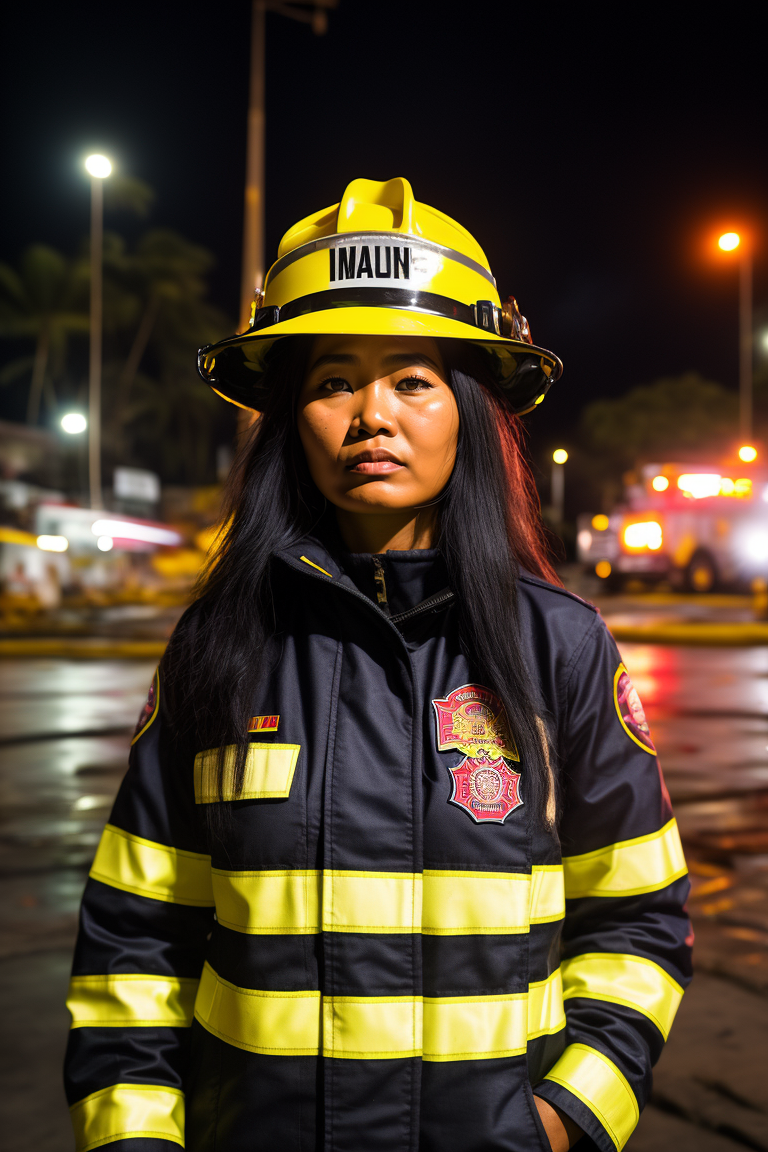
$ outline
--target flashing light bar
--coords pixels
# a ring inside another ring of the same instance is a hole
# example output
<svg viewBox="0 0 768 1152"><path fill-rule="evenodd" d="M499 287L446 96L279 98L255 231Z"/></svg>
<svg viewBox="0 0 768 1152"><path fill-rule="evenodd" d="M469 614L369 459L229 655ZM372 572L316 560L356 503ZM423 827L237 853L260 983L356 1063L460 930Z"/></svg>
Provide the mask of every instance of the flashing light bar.
<svg viewBox="0 0 768 1152"><path fill-rule="evenodd" d="M134 540L159 545L179 545L182 541L181 535L169 529L127 521L108 519L99 519L92 524L92 531L95 536L116 539Z"/></svg>
<svg viewBox="0 0 768 1152"><path fill-rule="evenodd" d="M734 479L714 473L692 473L679 475L677 482L677 488L685 495L696 500L718 496L725 496L739 498L749 498L752 494L752 480L748 478L740 478Z"/></svg>
<svg viewBox="0 0 768 1152"><path fill-rule="evenodd" d="M632 550L641 550L646 548L652 551L660 550L662 543L662 527L657 521L645 521L628 524L623 530L623 542L626 548Z"/></svg>

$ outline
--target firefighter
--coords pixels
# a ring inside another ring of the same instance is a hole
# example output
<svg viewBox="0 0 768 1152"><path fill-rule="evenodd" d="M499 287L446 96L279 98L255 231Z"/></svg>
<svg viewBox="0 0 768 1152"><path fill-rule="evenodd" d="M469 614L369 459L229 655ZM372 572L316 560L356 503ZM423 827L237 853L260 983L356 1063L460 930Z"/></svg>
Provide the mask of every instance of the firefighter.
<svg viewBox="0 0 768 1152"><path fill-rule="evenodd" d="M209 1152L453 1152L622 1149L649 1095L652 1071L691 973L685 860L649 732L636 730L639 698L597 611L562 588L547 559L531 477L521 453L519 415L539 404L562 370L557 357L535 345L512 297L502 305L484 252L459 223L415 200L407 180L352 181L339 203L299 222L283 239L247 332L200 351L201 375L224 398L260 413L236 471L220 545L160 664L133 741L129 768L100 843L84 896L68 1006L73 1016L65 1075L78 1148L153 1152L176 1145Z"/></svg>

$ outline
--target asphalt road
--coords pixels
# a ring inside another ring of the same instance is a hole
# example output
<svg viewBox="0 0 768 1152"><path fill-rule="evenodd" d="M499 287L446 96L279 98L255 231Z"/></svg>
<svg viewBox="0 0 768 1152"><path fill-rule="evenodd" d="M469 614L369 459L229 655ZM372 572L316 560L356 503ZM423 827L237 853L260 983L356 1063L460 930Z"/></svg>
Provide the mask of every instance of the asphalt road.
<svg viewBox="0 0 768 1152"><path fill-rule="evenodd" d="M622 653L646 707L686 845L694 886L691 908L695 926L697 978L686 998L656 1075L654 1101L628 1145L630 1152L726 1152L741 1148L768 1149L768 809L768 648L663 648L625 644ZM153 672L153 664L137 661L0 660L0 1016L5 1034L0 1050L0 1126L8 1152L67 1152L73 1147L59 1073L68 1022L63 1004L81 890L101 830L125 766L129 736Z"/></svg>

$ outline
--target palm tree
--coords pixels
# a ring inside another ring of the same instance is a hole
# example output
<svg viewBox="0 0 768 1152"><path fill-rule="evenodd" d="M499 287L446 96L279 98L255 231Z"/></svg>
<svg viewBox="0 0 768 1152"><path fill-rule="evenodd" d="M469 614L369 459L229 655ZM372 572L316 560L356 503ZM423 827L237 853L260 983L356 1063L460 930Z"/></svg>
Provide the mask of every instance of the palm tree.
<svg viewBox="0 0 768 1152"><path fill-rule="evenodd" d="M37 424L43 394L50 411L56 408L56 398L53 381L64 371L69 336L87 332L89 325L87 282L83 277L81 266L50 247L39 244L27 248L21 258L18 272L8 264L0 263L0 337L35 342L32 356L22 356L7 364L0 374L0 384L8 384L31 372L27 404L27 423Z"/></svg>

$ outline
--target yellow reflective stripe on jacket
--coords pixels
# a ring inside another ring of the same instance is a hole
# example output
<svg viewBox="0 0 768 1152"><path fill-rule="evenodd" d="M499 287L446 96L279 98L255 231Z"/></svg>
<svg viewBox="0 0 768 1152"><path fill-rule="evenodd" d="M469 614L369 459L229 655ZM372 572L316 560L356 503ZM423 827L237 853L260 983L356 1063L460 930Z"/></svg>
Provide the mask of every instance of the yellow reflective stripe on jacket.
<svg viewBox="0 0 768 1152"><path fill-rule="evenodd" d="M196 991L199 981L195 978L173 978L139 974L122 974L118 975L93 975L73 977L70 982L67 1006L72 1016L72 1028L91 1026L106 1027L189 1027L192 1021Z"/></svg>
<svg viewBox="0 0 768 1152"><path fill-rule="evenodd" d="M530 923L543 923L563 918L565 910L562 867L535 867L532 874L427 870L422 874L377 872L296 870L232 872L213 868L212 881L218 920L225 927L249 934L307 934L321 931L387 933L421 932L428 935L508 934L528 932Z"/></svg>
<svg viewBox="0 0 768 1152"><path fill-rule="evenodd" d="M631 896L659 890L685 874L687 870L676 822L673 818L658 832L622 842L583 855L564 857L563 862L565 873L565 898Z"/></svg>
<svg viewBox="0 0 768 1152"><path fill-rule="evenodd" d="M548 923L564 918L565 910L564 872L563 864L557 865L532 865L530 912L530 924Z"/></svg>
<svg viewBox="0 0 768 1152"><path fill-rule="evenodd" d="M229 1044L256 1053L278 1055L318 1055L349 1059L390 1059L422 1055L426 1061L497 1058L524 1052L529 1039L561 1030L565 1025L560 972L530 986L529 992L506 995L438 998L404 997L322 997L318 991L271 992L241 988L223 979L207 963L203 969L194 1015L205 1028Z"/></svg>
<svg viewBox="0 0 768 1152"><path fill-rule="evenodd" d="M85 1152L113 1141L138 1137L162 1139L184 1146L185 1100L181 1090L153 1085L116 1084L92 1094L73 1105L70 1110L75 1134L77 1152Z"/></svg>
<svg viewBox="0 0 768 1152"><path fill-rule="evenodd" d="M639 1118L639 1107L635 1096L628 1082L616 1065L601 1053L584 1044L570 1044L544 1079L560 1084L584 1103L595 1115L608 1133L617 1150L622 1149L637 1125Z"/></svg>
<svg viewBox="0 0 768 1152"><path fill-rule="evenodd" d="M133 835L107 823L101 838L90 874L92 878L121 890L163 901L193 906L212 906L214 902L211 884L209 856L180 850Z"/></svg>
<svg viewBox="0 0 768 1152"><path fill-rule="evenodd" d="M195 1005L195 1018L210 1032L231 1045L256 1053L270 1055L318 1055L320 1041L321 995L319 991L271 992L240 988L219 976L206 961L203 968Z"/></svg>
<svg viewBox="0 0 768 1152"><path fill-rule="evenodd" d="M657 964L647 959L627 954L593 953L577 956L562 963L564 999L579 997L602 1000L626 1006L644 1014L657 1026L666 1040L683 994L681 986Z"/></svg>
<svg viewBox="0 0 768 1152"><path fill-rule="evenodd" d="M219 749L213 749L198 753L194 762L194 781L195 803L202 804L235 800L285 798L289 796L300 748L297 744L254 743L249 744L245 765L242 790L236 794L234 786L234 772L236 760L236 748L232 746L225 748L222 787L220 796L217 784Z"/></svg>
<svg viewBox="0 0 768 1152"><path fill-rule="evenodd" d="M396 1059L422 1056L423 1012L426 1006L419 997L351 997L323 997L322 1008L323 1030L323 1056L346 1059Z"/></svg>

